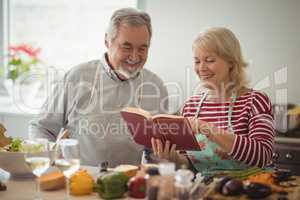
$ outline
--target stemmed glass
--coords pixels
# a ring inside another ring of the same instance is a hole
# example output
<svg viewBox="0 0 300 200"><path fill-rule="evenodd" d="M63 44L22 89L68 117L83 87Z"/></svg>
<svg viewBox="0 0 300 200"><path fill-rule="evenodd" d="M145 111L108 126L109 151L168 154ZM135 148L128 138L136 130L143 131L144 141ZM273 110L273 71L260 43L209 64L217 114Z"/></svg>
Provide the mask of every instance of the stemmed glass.
<svg viewBox="0 0 300 200"><path fill-rule="evenodd" d="M80 165L80 155L79 144L78 140L74 139L61 139L61 140L58 144L58 158L56 158L55 162L55 166L63 172L67 180L66 183L67 199L70 199L69 182L70 177L79 169Z"/></svg>
<svg viewBox="0 0 300 200"><path fill-rule="evenodd" d="M24 155L25 159L25 162L27 165L32 171L32 172L36 177L36 200L42 200L42 197L40 192L40 188L39 177L49 168L50 164L50 157L49 144L47 139L37 138L39 139L29 140L25 141L30 145L32 145L36 148L38 152L33 151L29 151Z"/></svg>

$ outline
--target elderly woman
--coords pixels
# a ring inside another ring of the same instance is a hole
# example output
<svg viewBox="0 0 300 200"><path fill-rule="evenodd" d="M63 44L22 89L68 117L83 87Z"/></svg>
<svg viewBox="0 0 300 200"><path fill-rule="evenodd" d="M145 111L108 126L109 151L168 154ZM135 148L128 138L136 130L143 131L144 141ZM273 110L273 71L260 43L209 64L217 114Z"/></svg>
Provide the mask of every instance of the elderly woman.
<svg viewBox="0 0 300 200"><path fill-rule="evenodd" d="M182 115L188 118L193 130L197 133L196 137L203 150L198 152L193 151L189 151L184 155L180 154L175 150L177 145L167 142L164 146L160 140L152 138L152 146L154 154L160 158L168 159L175 162L179 165L183 164L187 164L199 171L210 170L238 169L250 166L265 167L271 160L273 151L274 135L273 119L271 102L266 94L252 89L247 88L247 82L245 76L245 69L246 65L241 52L239 41L231 31L225 28L215 27L200 33L193 43L194 65L195 72L203 83L205 90L196 95L190 97L183 106L182 111Z"/></svg>

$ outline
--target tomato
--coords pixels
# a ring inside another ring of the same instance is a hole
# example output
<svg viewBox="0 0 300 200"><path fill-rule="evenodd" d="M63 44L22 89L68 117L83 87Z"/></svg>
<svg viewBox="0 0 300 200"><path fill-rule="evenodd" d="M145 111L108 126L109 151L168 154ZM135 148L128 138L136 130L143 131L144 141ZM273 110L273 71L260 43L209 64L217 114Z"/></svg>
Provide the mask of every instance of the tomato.
<svg viewBox="0 0 300 200"><path fill-rule="evenodd" d="M146 181L145 177L141 176L137 176L139 177L133 177L129 180L128 185L129 195L130 197L139 198L145 198L146 188Z"/></svg>

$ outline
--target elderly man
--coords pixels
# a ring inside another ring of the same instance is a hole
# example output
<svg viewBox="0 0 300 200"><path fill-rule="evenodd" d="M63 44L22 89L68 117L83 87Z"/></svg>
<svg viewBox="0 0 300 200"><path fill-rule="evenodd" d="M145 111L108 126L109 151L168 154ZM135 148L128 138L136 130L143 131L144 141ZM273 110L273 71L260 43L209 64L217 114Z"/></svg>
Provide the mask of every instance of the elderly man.
<svg viewBox="0 0 300 200"><path fill-rule="evenodd" d="M132 8L119 9L112 15L108 29L105 36L105 43L107 51L100 60L95 60L78 65L66 73L62 82L58 84L53 94L49 96L44 106L44 110L39 117L31 122L30 127L30 134L34 137L46 137L51 140L55 140L62 127L70 132L70 137L78 139L80 144L81 162L86 165L96 165L100 162L108 160L110 168L120 164L136 164L140 163L143 147L135 144L127 130L126 123L120 118L120 110L127 106L137 106L155 113L167 112L168 102L167 91L163 84L162 80L156 75L143 67L146 61L152 33L150 17L145 13Z"/></svg>

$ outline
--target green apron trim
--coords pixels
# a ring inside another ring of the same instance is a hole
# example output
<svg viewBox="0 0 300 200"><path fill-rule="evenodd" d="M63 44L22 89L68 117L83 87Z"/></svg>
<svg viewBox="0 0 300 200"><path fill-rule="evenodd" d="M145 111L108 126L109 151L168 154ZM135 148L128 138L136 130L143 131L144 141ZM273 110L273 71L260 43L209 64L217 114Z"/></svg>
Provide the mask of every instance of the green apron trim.
<svg viewBox="0 0 300 200"><path fill-rule="evenodd" d="M215 155L215 151L218 147L219 146L217 144L208 140L206 136L200 133L199 132L196 136L197 141L202 144L203 144L204 148L203 150L199 151L187 151L187 155L188 155L193 165L197 170L198 171L202 173L207 173L207 174L222 170L230 170L245 169L247 166L243 164L232 159L221 159L216 153ZM236 95L232 95L228 113L228 130L232 132L233 132L232 119L233 106L236 101ZM199 117L201 107L209 92L205 92L199 103L196 113L194 117L195 118Z"/></svg>

